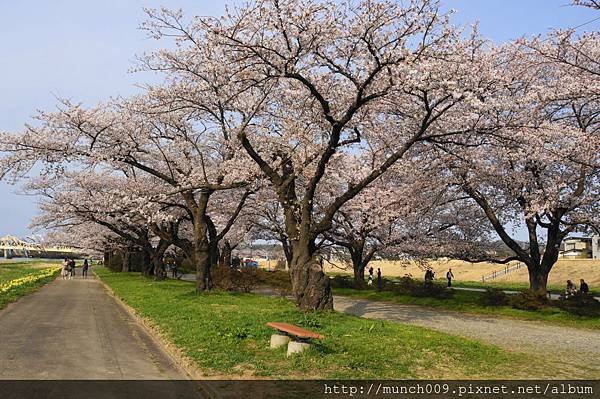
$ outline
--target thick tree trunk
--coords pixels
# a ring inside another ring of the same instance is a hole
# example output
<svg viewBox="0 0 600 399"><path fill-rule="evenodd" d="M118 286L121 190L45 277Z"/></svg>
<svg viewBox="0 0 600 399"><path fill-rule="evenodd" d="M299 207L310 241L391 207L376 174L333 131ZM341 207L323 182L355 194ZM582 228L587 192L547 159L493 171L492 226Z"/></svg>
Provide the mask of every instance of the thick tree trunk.
<svg viewBox="0 0 600 399"><path fill-rule="evenodd" d="M220 251L218 246L218 242L211 242L210 245L210 262L211 266L215 267L218 266L220 257Z"/></svg>
<svg viewBox="0 0 600 399"><path fill-rule="evenodd" d="M354 279L354 283L356 288L363 288L365 285L365 277L364 273L366 264L362 258L362 254L355 251L351 251L351 258L353 266Z"/></svg>
<svg viewBox="0 0 600 399"><path fill-rule="evenodd" d="M124 272L129 272L131 269L131 252L127 250L122 252L122 267L121 271Z"/></svg>
<svg viewBox="0 0 600 399"><path fill-rule="evenodd" d="M547 295L547 286L548 276L549 272L542 268L538 268L528 267L530 287L531 290L540 294Z"/></svg>
<svg viewBox="0 0 600 399"><path fill-rule="evenodd" d="M224 240L224 244L222 249L220 253L219 265L223 267L231 267L232 261L232 249L230 244L228 240Z"/></svg>
<svg viewBox="0 0 600 399"><path fill-rule="evenodd" d="M196 291L201 292L211 288L211 278L210 274L211 256L210 246L205 238L196 242L194 248L194 262L196 266Z"/></svg>
<svg viewBox="0 0 600 399"><path fill-rule="evenodd" d="M293 246L292 260L290 266L290 270L293 294L295 298L297 306L304 310L333 310L333 299L329 279L323 272L322 267L312 252L309 243L295 243Z"/></svg>
<svg viewBox="0 0 600 399"><path fill-rule="evenodd" d="M162 279L166 277L166 272L164 264L164 255L170 244L166 243L161 240L161 241L157 247L153 252L151 258L152 269L154 270L155 275Z"/></svg>
<svg viewBox="0 0 600 399"><path fill-rule="evenodd" d="M148 250L144 250L140 253L142 253L142 271L143 275L148 277L149 276L154 275L154 267L152 259L152 253Z"/></svg>
<svg viewBox="0 0 600 399"><path fill-rule="evenodd" d="M286 265L289 269L292 262L293 255L293 251L291 247L291 246L287 240L287 238L283 238L281 241L283 248L284 253L286 260Z"/></svg>
<svg viewBox="0 0 600 399"><path fill-rule="evenodd" d="M209 198L211 193L207 192L200 194L197 202L192 192L182 193L185 200L193 215L193 259L196 270L196 292L201 292L211 288L212 282L210 271L214 255L214 251L209 240L209 229L208 220L206 214Z"/></svg>

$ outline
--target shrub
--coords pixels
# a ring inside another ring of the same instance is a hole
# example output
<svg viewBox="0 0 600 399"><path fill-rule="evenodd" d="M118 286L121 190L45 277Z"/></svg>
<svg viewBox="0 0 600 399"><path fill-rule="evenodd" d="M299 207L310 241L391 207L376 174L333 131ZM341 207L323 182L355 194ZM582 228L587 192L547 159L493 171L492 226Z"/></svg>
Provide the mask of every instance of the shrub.
<svg viewBox="0 0 600 399"><path fill-rule="evenodd" d="M193 260L187 257L186 257L182 259L180 264L179 265L179 272L182 273L195 273L196 269Z"/></svg>
<svg viewBox="0 0 600 399"><path fill-rule="evenodd" d="M411 291L411 295L418 297L430 297L440 299L451 299L454 295L454 290L447 289L446 285L433 283L428 285L419 285Z"/></svg>
<svg viewBox="0 0 600 399"><path fill-rule="evenodd" d="M218 266L212 269L211 274L213 286L218 289L226 291L234 291L236 286L235 287L235 283L236 275L235 277L236 270L227 266Z"/></svg>
<svg viewBox="0 0 600 399"><path fill-rule="evenodd" d="M257 268L251 267L241 267L240 269L236 269L226 266L216 266L212 272L212 281L214 286L219 289L226 291L233 291L250 292L257 287L260 281L259 278L259 272Z"/></svg>
<svg viewBox="0 0 600 399"><path fill-rule="evenodd" d="M508 295L499 289L493 288L489 288L484 292L482 293L479 299L479 303L483 306L504 306L509 303L509 299Z"/></svg>
<svg viewBox="0 0 600 399"><path fill-rule="evenodd" d="M578 293L563 300L557 301L556 305L560 308L568 312L579 316L596 317L600 316L600 302L591 295L582 293Z"/></svg>
<svg viewBox="0 0 600 399"><path fill-rule="evenodd" d="M392 291L396 293L403 294L411 295L415 292L422 288L422 284L414 279L408 276L402 276L393 286Z"/></svg>
<svg viewBox="0 0 600 399"><path fill-rule="evenodd" d="M256 288L259 283L258 268L254 267L242 267L238 270L234 271L235 278L234 283L236 290L243 292L250 292Z"/></svg>
<svg viewBox="0 0 600 399"><path fill-rule="evenodd" d="M120 252L114 252L116 253L111 253L104 265L106 267L112 271L117 272L121 272L122 270L122 256Z"/></svg>
<svg viewBox="0 0 600 399"><path fill-rule="evenodd" d="M426 286L420 281L418 281L408 276L405 276L396 281L392 281L384 280L383 285L383 291L388 291L398 295L407 295L419 297L431 297L441 299L448 299L453 297L454 293L452 290L448 290L445 285L432 283Z"/></svg>
<svg viewBox="0 0 600 399"><path fill-rule="evenodd" d="M285 260L280 259L276 261L275 267L275 271L285 271L287 265L286 260Z"/></svg>
<svg viewBox="0 0 600 399"><path fill-rule="evenodd" d="M546 295L535 292L531 290L527 290L512 296L509 300L509 304L513 307L517 309L533 311L538 310L549 305L549 301Z"/></svg>
<svg viewBox="0 0 600 399"><path fill-rule="evenodd" d="M288 272L283 270L268 271L260 269L258 269L258 283L268 286L275 289L281 296L287 296L291 294L292 290L291 278Z"/></svg>
<svg viewBox="0 0 600 399"><path fill-rule="evenodd" d="M355 286L352 276L347 276L337 275L330 279L331 287L334 288L355 288Z"/></svg>

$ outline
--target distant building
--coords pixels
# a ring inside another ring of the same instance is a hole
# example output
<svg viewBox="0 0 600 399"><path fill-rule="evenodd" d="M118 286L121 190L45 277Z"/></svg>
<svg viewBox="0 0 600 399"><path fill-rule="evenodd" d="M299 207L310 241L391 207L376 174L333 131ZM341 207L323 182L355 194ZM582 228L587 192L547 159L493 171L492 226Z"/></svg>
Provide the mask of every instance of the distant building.
<svg viewBox="0 0 600 399"><path fill-rule="evenodd" d="M598 247L598 238L596 235L594 238L590 237L569 237L564 240L561 246L559 257L565 259L582 259L596 257L600 256L599 253L593 254L593 240Z"/></svg>

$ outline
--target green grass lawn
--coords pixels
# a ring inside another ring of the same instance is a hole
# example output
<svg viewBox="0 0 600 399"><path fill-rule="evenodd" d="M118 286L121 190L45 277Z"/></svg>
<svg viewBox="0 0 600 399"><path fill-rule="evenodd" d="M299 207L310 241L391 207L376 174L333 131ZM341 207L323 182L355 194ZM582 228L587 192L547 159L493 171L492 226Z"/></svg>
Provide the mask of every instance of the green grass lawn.
<svg viewBox="0 0 600 399"><path fill-rule="evenodd" d="M206 375L225 378L240 377L288 379L358 379L473 378L525 378L531 376L533 356L505 351L493 346L423 328L395 323L365 319L334 312L303 313L287 299L249 294L221 292L216 291L199 295L194 292L194 284L186 281L154 281L132 273L116 273L100 267L95 273L126 303L142 317L152 322L167 338L184 352ZM321 333L327 337L304 353L287 358L284 349L269 350L269 339L274 330L264 325L270 321L290 322Z"/></svg>
<svg viewBox="0 0 600 399"><path fill-rule="evenodd" d="M402 304L417 305L470 313L507 317L545 322L560 325L564 325L579 328L600 329L600 317L582 317L571 314L557 307L550 307L535 311L529 311L517 309L507 306L483 306L478 303L481 293L477 292L456 290L453 298L447 299L440 299L397 294L392 292L378 292L374 290L359 290L347 288L335 288L333 294L380 301L387 301Z"/></svg>
<svg viewBox="0 0 600 399"><path fill-rule="evenodd" d="M0 285L7 284L12 281L29 276L33 276L54 265L49 263L33 261L30 262L0 263ZM53 280L57 277L59 273L58 267L51 275L38 280L25 283L11 288L4 292L0 292L0 310L8 304L15 301L22 296L30 294L40 287Z"/></svg>
<svg viewBox="0 0 600 399"><path fill-rule="evenodd" d="M19 278L23 277L29 274L34 273L39 270L39 268L31 267L31 265L26 264L20 265L22 264L0 264L0 284Z"/></svg>

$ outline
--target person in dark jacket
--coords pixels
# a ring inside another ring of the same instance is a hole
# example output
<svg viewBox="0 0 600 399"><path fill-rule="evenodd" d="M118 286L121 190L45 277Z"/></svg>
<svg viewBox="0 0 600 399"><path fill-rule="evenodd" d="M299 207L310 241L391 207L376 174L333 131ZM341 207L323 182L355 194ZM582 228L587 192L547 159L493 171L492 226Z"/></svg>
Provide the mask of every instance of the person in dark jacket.
<svg viewBox="0 0 600 399"><path fill-rule="evenodd" d="M589 288L588 284L583 280L585 279L580 279L580 293L584 293L585 294L589 293Z"/></svg>
<svg viewBox="0 0 600 399"><path fill-rule="evenodd" d="M453 273L452 272L451 268L450 268L447 273L446 276L448 282L447 286L450 287L452 286L452 280L454 277Z"/></svg>
<svg viewBox="0 0 600 399"><path fill-rule="evenodd" d="M434 273L432 269L427 269L425 274L425 278L424 285L427 289L429 287L433 284L434 274Z"/></svg>
<svg viewBox="0 0 600 399"><path fill-rule="evenodd" d="M87 278L88 271L89 267L89 263L87 259L85 259L82 268L82 276L83 278Z"/></svg>
<svg viewBox="0 0 600 399"><path fill-rule="evenodd" d="M73 259L69 259L69 266L71 274L71 278L76 276L76 264L74 260Z"/></svg>

